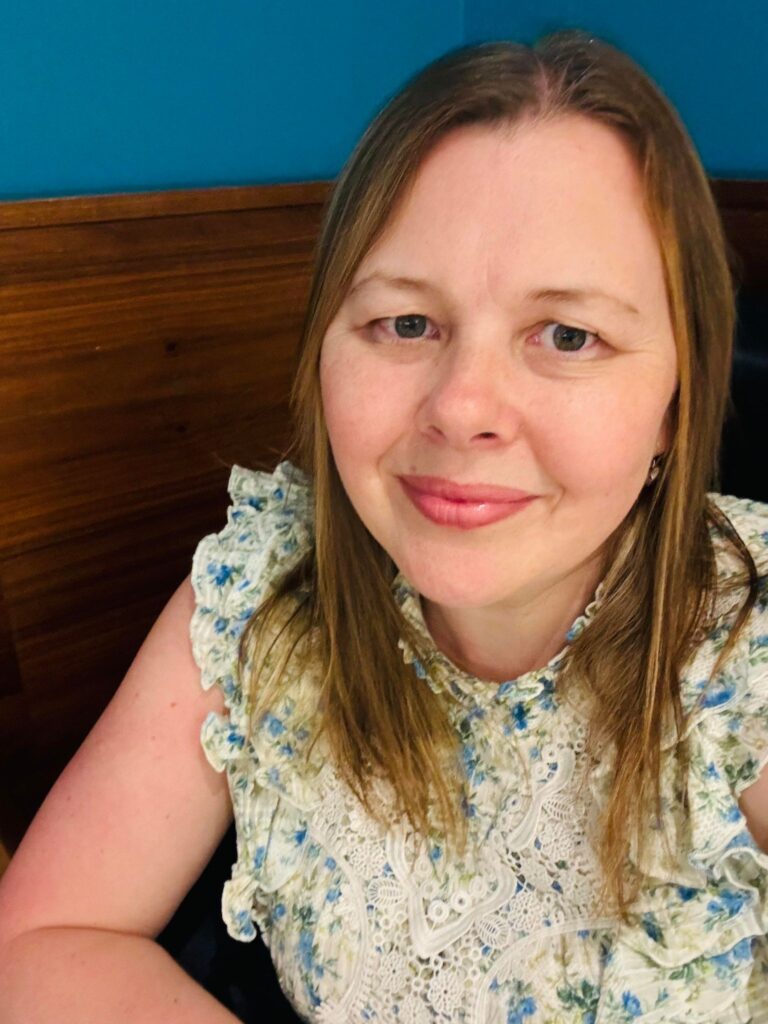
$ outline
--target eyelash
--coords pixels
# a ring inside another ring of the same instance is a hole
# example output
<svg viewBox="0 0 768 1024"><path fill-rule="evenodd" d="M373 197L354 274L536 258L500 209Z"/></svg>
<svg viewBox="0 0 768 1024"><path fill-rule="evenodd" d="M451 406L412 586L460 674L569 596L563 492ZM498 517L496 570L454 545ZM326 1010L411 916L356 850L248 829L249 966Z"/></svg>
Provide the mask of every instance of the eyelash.
<svg viewBox="0 0 768 1024"><path fill-rule="evenodd" d="M590 331L584 328L579 328L562 321L547 321L543 326L535 332L538 336L547 326L562 326L571 330L582 331L595 339L595 344L589 347L570 351L551 348L547 350L570 359L579 357L582 352L589 352L608 343L596 332ZM389 335L386 343L395 345L402 344L408 346L420 341L433 340L427 337L418 337L410 339ZM391 316L371 320L365 329L368 334L372 335L378 326L388 321L393 321L399 317ZM401 314L397 316L423 316L423 314ZM430 317L424 317L427 321L431 322Z"/></svg>

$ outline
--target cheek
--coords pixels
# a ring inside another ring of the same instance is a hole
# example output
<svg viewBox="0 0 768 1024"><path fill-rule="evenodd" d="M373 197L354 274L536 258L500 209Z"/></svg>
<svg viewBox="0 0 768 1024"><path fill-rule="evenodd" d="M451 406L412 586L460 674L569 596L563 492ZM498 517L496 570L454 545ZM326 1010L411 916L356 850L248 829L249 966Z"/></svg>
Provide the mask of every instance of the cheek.
<svg viewBox="0 0 768 1024"><path fill-rule="evenodd" d="M364 359L345 357L344 350L340 349L321 357L320 378L324 417L331 445L337 459L363 459L370 454L378 454L400 435L408 418L408 393L401 382L390 380L380 364L374 366Z"/></svg>
<svg viewBox="0 0 768 1024"><path fill-rule="evenodd" d="M645 478L665 409L655 390L606 388L594 389L587 400L584 395L574 395L572 400L550 410L550 415L540 421L534 448L543 468L564 491L574 496L615 499L624 504L628 495L634 500Z"/></svg>

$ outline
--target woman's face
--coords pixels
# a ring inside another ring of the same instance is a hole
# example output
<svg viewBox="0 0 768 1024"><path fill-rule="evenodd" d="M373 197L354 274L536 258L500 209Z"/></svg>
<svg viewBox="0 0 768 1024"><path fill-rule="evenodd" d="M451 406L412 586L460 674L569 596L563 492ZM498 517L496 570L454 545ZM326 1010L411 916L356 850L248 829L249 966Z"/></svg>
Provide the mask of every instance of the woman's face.
<svg viewBox="0 0 768 1024"><path fill-rule="evenodd" d="M666 413L676 387L676 354L658 247L645 214L638 172L621 138L608 128L582 116L568 116L547 124L521 126L513 133L477 125L453 131L431 151L384 233L359 266L351 288L323 341L320 370L325 419L339 475L361 520L415 587L432 602L453 607L523 604L569 576L602 571L602 546L627 514L643 488L653 455L669 446ZM517 489L536 497L525 503L485 506L488 515L434 496L434 481L403 481L412 476Z"/></svg>

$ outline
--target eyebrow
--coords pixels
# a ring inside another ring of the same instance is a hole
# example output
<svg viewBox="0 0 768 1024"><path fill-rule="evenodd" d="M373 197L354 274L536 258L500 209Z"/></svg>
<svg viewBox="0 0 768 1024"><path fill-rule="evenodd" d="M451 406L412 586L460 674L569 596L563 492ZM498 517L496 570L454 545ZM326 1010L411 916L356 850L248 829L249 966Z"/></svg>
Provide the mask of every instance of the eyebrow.
<svg viewBox="0 0 768 1024"><path fill-rule="evenodd" d="M546 301L578 302L598 300L606 301L618 306L623 310L635 316L640 316L640 311L632 304L626 300L597 289L577 288L561 288L547 287L529 291L523 297L524 301ZM439 294L440 289L436 285L425 279L390 275L382 272L374 272L353 285L348 293L348 297L373 284L384 284L399 290L408 291L419 291Z"/></svg>

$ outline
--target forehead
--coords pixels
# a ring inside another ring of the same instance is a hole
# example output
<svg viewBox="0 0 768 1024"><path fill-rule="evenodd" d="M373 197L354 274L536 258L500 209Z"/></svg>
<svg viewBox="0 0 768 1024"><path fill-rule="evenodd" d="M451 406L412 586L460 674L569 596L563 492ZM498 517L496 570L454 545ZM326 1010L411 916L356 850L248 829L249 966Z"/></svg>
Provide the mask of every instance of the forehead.
<svg viewBox="0 0 768 1024"><path fill-rule="evenodd" d="M533 290L546 278L546 285L568 287L610 287L630 291L639 304L664 301L661 254L645 209L642 182L631 151L618 132L584 116L570 115L547 122L507 128L468 125L446 135L428 154L392 214L383 233L357 269L355 283L375 270L422 277L427 272L444 283L468 289L487 288L500 294L515 288Z"/></svg>

